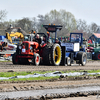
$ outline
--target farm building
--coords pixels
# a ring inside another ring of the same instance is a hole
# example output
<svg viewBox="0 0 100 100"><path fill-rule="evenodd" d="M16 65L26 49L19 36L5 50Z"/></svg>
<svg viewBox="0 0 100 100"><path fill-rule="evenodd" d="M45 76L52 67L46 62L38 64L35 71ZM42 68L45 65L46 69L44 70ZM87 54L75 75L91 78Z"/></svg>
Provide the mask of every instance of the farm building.
<svg viewBox="0 0 100 100"><path fill-rule="evenodd" d="M93 42L98 43L100 44L100 33L92 33L94 34L90 36L89 39L90 41L91 39L92 43L95 43Z"/></svg>

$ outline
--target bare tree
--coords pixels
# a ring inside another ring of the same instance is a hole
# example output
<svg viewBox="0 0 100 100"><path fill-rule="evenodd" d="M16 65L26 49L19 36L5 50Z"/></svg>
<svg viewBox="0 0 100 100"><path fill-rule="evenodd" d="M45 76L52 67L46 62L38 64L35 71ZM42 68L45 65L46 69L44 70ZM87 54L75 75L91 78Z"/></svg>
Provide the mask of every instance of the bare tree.
<svg viewBox="0 0 100 100"><path fill-rule="evenodd" d="M46 24L50 24L48 23L53 24L57 24L58 25L59 24L63 26L63 29L62 30L58 32L57 36L65 36L70 32L76 29L76 21L74 15L69 12L67 12L64 10L56 11L58 10L51 10L50 12L45 15L46 16L40 15L38 16L39 20L39 25ZM44 31L43 28L40 28L40 30Z"/></svg>
<svg viewBox="0 0 100 100"><path fill-rule="evenodd" d="M37 20L34 16L32 19L32 30L36 31L37 33L38 31L37 25L38 26Z"/></svg>
<svg viewBox="0 0 100 100"><path fill-rule="evenodd" d="M46 16L46 17L42 15L38 15L37 18L38 16L38 22L37 29L38 27L38 32L46 32L46 31L43 27L44 24L48 24L47 21L48 23L48 18L47 20L48 16Z"/></svg>
<svg viewBox="0 0 100 100"><path fill-rule="evenodd" d="M6 10L1 10L0 13L0 22L1 22L6 18L7 12Z"/></svg>
<svg viewBox="0 0 100 100"><path fill-rule="evenodd" d="M98 25L96 23L92 23L90 26L90 29L92 33L95 33L97 31Z"/></svg>
<svg viewBox="0 0 100 100"><path fill-rule="evenodd" d="M83 20L79 19L78 21L77 19L77 28L80 32L81 29L83 32L87 32L88 25L87 24L85 20Z"/></svg>
<svg viewBox="0 0 100 100"><path fill-rule="evenodd" d="M90 27L85 20L83 20L79 19L78 21L77 19L77 32L82 32L84 37L87 38L88 38L88 37L90 33Z"/></svg>
<svg viewBox="0 0 100 100"><path fill-rule="evenodd" d="M4 25L3 22L6 17L7 13L7 11L5 10L1 10L0 13L0 29L4 29Z"/></svg>
<svg viewBox="0 0 100 100"><path fill-rule="evenodd" d="M73 14L69 12L67 12L64 10L60 10L61 19L64 27L69 31L67 32L70 32L76 29L76 20Z"/></svg>
<svg viewBox="0 0 100 100"><path fill-rule="evenodd" d="M19 27L21 27L24 31L28 32L32 30L32 21L28 18L24 18L20 20L19 19L16 26Z"/></svg>

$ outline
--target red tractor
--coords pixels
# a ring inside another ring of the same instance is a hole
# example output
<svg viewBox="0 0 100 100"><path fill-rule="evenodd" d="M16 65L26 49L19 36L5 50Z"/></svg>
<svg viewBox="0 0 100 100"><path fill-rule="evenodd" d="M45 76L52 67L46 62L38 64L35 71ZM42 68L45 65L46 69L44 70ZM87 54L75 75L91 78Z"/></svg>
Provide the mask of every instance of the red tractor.
<svg viewBox="0 0 100 100"><path fill-rule="evenodd" d="M44 37L46 38L45 42L41 47L40 44L38 42L32 41L23 41L23 43L19 46L17 48L16 53L13 54L12 59L13 64L23 64L31 62L36 65L39 65L41 63L48 65L59 65L61 62L62 53L61 52L61 47L60 45L56 43L52 43L48 42L49 40L47 35L43 33L36 33L39 34L40 37ZM60 29L61 31L62 26L52 25L43 25L44 28L50 32L54 32L56 33L57 29ZM55 36L56 39L56 34Z"/></svg>

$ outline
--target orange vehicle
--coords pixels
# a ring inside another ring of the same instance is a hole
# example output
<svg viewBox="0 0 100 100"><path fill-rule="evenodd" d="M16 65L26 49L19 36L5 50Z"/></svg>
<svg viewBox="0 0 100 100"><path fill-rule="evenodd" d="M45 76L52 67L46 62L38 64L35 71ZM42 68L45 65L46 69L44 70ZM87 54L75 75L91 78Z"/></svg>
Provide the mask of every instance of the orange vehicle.
<svg viewBox="0 0 100 100"><path fill-rule="evenodd" d="M40 44L39 43L34 41L35 42L31 41L23 41L23 43L19 46L18 46L15 54L13 54L12 60L13 64L20 64L29 63L30 60L34 63L32 64L39 65L40 61L40 58L43 56L41 55L43 51L43 46L44 48L47 43L43 44L45 45L40 46ZM47 36L43 33L37 33L40 34L43 36ZM40 49L41 48L41 51Z"/></svg>

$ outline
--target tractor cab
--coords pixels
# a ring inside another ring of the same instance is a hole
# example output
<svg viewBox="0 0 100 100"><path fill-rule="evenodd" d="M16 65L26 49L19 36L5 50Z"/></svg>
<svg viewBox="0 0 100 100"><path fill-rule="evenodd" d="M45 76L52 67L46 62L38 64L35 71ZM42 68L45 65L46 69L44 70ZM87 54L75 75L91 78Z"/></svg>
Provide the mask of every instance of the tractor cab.
<svg viewBox="0 0 100 100"><path fill-rule="evenodd" d="M46 44L48 40L48 36L44 33L37 33L35 36L34 38L36 38L36 35L38 34L42 42L43 38L45 38L45 40Z"/></svg>
<svg viewBox="0 0 100 100"><path fill-rule="evenodd" d="M75 44L78 43L79 43L80 49L79 47L80 51L85 51L86 48L84 47L86 47L84 43L83 45L83 33L70 33L70 42Z"/></svg>
<svg viewBox="0 0 100 100"><path fill-rule="evenodd" d="M78 42L80 45L80 47L83 43L83 34L81 33L70 33L70 42Z"/></svg>

